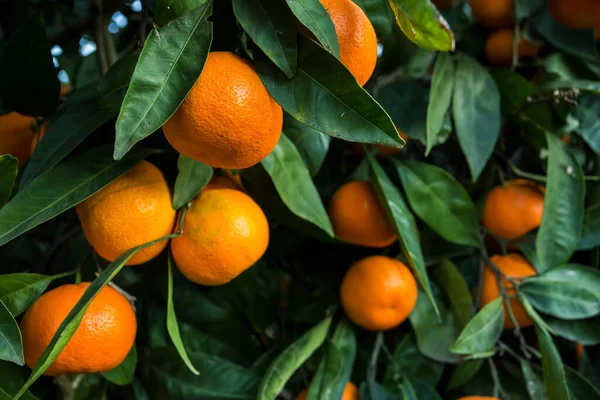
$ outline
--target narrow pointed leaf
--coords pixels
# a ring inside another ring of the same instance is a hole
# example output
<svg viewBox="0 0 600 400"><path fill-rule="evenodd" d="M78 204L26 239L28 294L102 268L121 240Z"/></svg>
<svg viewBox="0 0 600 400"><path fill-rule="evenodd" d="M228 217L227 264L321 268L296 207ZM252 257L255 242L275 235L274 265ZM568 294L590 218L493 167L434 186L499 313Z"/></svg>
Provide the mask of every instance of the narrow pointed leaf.
<svg viewBox="0 0 600 400"><path fill-rule="evenodd" d="M543 376L548 400L570 400L570 396L569 392L564 367L560 355L548 332L536 325L536 329L537 337L542 356Z"/></svg>
<svg viewBox="0 0 600 400"><path fill-rule="evenodd" d="M18 170L18 159L10 155L0 155L0 208L8 201L12 192Z"/></svg>
<svg viewBox="0 0 600 400"><path fill-rule="evenodd" d="M327 11L319 0L286 0L288 6L300 22L311 31L327 51L339 58L340 53L338 39L334 25Z"/></svg>
<svg viewBox="0 0 600 400"><path fill-rule="evenodd" d="M178 168L179 172L176 179L173 200L173 208L178 209L189 202L200 192L213 176L213 171L212 167L194 160L180 153L178 164Z"/></svg>
<svg viewBox="0 0 600 400"><path fill-rule="evenodd" d="M313 178L320 170L329 149L331 137L320 132L300 122L286 114L284 117L284 132L297 148L310 172Z"/></svg>
<svg viewBox="0 0 600 400"><path fill-rule="evenodd" d="M0 301L0 360L10 361L23 367L24 363L23 348L22 344L21 333L18 325L13 316L3 302Z"/></svg>
<svg viewBox="0 0 600 400"><path fill-rule="evenodd" d="M472 296L464 277L454 263L446 259L441 262L438 266L433 269L434 275L439 286L441 286L445 292L453 312L461 329L465 328L473 316L473 307Z"/></svg>
<svg viewBox="0 0 600 400"><path fill-rule="evenodd" d="M162 26L171 21L187 13L200 7L204 4L213 0L156 0L156 8L154 11L154 20L157 25Z"/></svg>
<svg viewBox="0 0 600 400"><path fill-rule="evenodd" d="M426 156L438 142L438 136L441 132L446 114L449 110L451 102L455 75L455 69L453 57L445 53L440 53L435 63L430 91L429 102L427 111L426 130L427 145Z"/></svg>
<svg viewBox="0 0 600 400"><path fill-rule="evenodd" d="M465 327L462 331L454 345L451 347L451 351L458 354L464 354L466 355L487 352L493 349L503 330L504 314L502 303L502 298L498 298L484 306Z"/></svg>

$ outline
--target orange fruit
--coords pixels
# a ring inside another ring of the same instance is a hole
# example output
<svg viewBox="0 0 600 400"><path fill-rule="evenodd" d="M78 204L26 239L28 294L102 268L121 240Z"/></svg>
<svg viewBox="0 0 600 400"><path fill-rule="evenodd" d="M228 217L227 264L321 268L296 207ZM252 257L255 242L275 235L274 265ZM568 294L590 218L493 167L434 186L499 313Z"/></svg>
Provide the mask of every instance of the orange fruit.
<svg viewBox="0 0 600 400"><path fill-rule="evenodd" d="M468 0L473 14L476 19L480 24L489 28L498 28L512 25L514 21L514 0Z"/></svg>
<svg viewBox="0 0 600 400"><path fill-rule="evenodd" d="M370 256L353 264L343 278L341 289L341 302L347 316L356 324L366 329L373 330L385 330L393 328L401 324L409 315L416 304L418 291L416 282L412 274L405 264L395 259L383 256Z"/></svg>
<svg viewBox="0 0 600 400"><path fill-rule="evenodd" d="M26 163L30 157L36 138L36 127L37 123L34 117L25 116L15 112L13 112L0 116L0 155L9 154L17 158L19 168ZM45 125L39 130L45 133Z"/></svg>
<svg viewBox="0 0 600 400"><path fill-rule="evenodd" d="M574 29L591 29L600 25L600 2L596 0L548 0L548 9L553 18L561 25Z"/></svg>
<svg viewBox="0 0 600 400"><path fill-rule="evenodd" d="M465 397L461 397L460 399L457 400L499 400L499 399L495 397L483 396L469 396Z"/></svg>
<svg viewBox="0 0 600 400"><path fill-rule="evenodd" d="M362 9L351 0L319 0L327 11L334 25L338 39L340 51L340 60L354 76L358 83L362 86L369 80L375 68L377 61L377 39L375 31L370 21Z"/></svg>
<svg viewBox="0 0 600 400"><path fill-rule="evenodd" d="M397 237L385 214L384 210L378 200L374 189L369 182L355 181L344 184L336 190L329 203L328 213L336 236L340 239L353 244L370 247L383 248L393 243Z"/></svg>
<svg viewBox="0 0 600 400"><path fill-rule="evenodd" d="M133 169L75 207L85 235L90 244L101 257L113 261L126 250L170 234L172 232L176 213L173 209L169 187L161 171L148 161L141 161ZM144 263L157 256L168 245L166 240L139 251L126 264L133 265Z"/></svg>
<svg viewBox="0 0 600 400"><path fill-rule="evenodd" d="M508 182L503 186L497 186L488 193L485 203L482 219L483 226L493 234L503 239L512 240L521 236L538 227L541 223L544 206L544 188L531 181L521 179Z"/></svg>
<svg viewBox="0 0 600 400"><path fill-rule="evenodd" d="M360 400L360 393L358 389L352 382L348 382L346 386L342 396L340 400ZM307 389L304 389L297 395L296 400L307 400L308 391Z"/></svg>
<svg viewBox="0 0 600 400"><path fill-rule="evenodd" d="M576 346L576 354L578 362L580 363L583 356L584 348L583 344L579 343L577 343Z"/></svg>
<svg viewBox="0 0 600 400"><path fill-rule="evenodd" d="M93 373L107 371L117 366L124 360L134 343L137 329L136 317L133 309L127 298L110 286L106 286L94 298L86 311L82 320L71 339L49 368L43 374L53 376L68 374ZM79 284L69 284L60 286L45 293L37 299L25 313L20 324L22 334L25 362L29 367L33 368L60 325L91 283L83 282Z"/></svg>
<svg viewBox="0 0 600 400"><path fill-rule="evenodd" d="M175 261L180 270L189 280L202 285L220 285L228 282L250 267L263 256L269 242L269 228L267 220L261 208L246 194L238 190L208 185L192 202L191 207L186 214L183 226L183 234L171 241L171 250Z"/></svg>
<svg viewBox="0 0 600 400"><path fill-rule="evenodd" d="M513 28L504 28L492 32L487 39L485 49L486 60L492 65L499 66L509 66L512 64L514 32ZM518 47L518 58L532 58L538 55L540 46L527 40L522 37L519 42Z"/></svg>
<svg viewBox="0 0 600 400"><path fill-rule="evenodd" d="M510 253L507 255L494 255L490 259L505 275L517 281L523 278L537 274L535 270L528 261L518 254ZM501 296L495 272L493 271L491 267L486 265L484 269L481 296L481 307L482 307ZM510 300L510 305L516 320L521 328L527 327L533 325L533 322L521 304L515 297ZM504 320L504 329L512 329L514 326L511 320L505 303L503 303L505 313ZM515 293L511 283L502 277L502 283L508 295L514 295Z"/></svg>
<svg viewBox="0 0 600 400"><path fill-rule="evenodd" d="M269 94L252 65L235 54L228 52L210 52L201 75L179 108L163 126L165 136L171 145L179 152L195 160L215 167L236 169L247 168L259 162L269 154L277 144L282 130L283 116L282 109Z"/></svg>

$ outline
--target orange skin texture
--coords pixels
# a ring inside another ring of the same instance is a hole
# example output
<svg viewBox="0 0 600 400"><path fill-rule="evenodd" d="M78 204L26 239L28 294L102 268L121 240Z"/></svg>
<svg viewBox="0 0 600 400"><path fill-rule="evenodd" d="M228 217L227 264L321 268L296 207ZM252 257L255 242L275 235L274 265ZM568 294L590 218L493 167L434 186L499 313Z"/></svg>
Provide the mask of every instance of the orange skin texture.
<svg viewBox="0 0 600 400"><path fill-rule="evenodd" d="M101 257L113 261L126 250L170 234L173 230L176 213L173 209L170 189L161 171L148 161L142 161L131 170L83 202L77 205L76 209L87 240ZM156 257L168 244L166 240L139 251L126 264L135 265L144 263Z"/></svg>
<svg viewBox="0 0 600 400"><path fill-rule="evenodd" d="M121 293L107 285L96 296L84 314L83 320L66 346L54 362L43 374L49 376L56 376L66 374L94 373L107 371L117 366L124 360L134 343L137 329L136 316L130 303ZM70 284L61 286L47 292L37 299L25 313L20 325L23 341L23 347L26 365L33 368L60 325L91 283L84 282L76 285Z"/></svg>
<svg viewBox="0 0 600 400"><path fill-rule="evenodd" d="M547 6L550 13L555 20L562 25L574 29L591 29L600 25L600 3L596 0L548 0Z"/></svg>
<svg viewBox="0 0 600 400"><path fill-rule="evenodd" d="M352 382L348 382L345 388L342 396L340 400L360 400L360 394L359 390ZM307 400L308 391L307 389L303 389L302 391L297 394L296 400Z"/></svg>
<svg viewBox="0 0 600 400"><path fill-rule="evenodd" d="M25 164L30 157L36 141L36 118L22 115L15 112L12 112L7 114L0 116L0 155L9 154L17 158L19 167ZM41 133L45 133L45 124L41 129Z"/></svg>
<svg viewBox="0 0 600 400"><path fill-rule="evenodd" d="M353 264L347 272L343 280L341 288L341 302L346 314L354 323L368 330L385 330L393 328L401 324L409 315L416 304L418 291L416 282L412 274L406 265L395 259L383 256L370 256Z"/></svg>
<svg viewBox="0 0 600 400"><path fill-rule="evenodd" d="M468 0L473 14L477 21L482 25L489 28L499 28L508 26L513 24L514 20L514 0Z"/></svg>
<svg viewBox="0 0 600 400"><path fill-rule="evenodd" d="M336 190L329 203L328 212L336 237L349 243L368 247L381 248L388 246L396 240L397 236L388 220L382 207L377 198L375 191L369 182L354 181L345 184Z"/></svg>
<svg viewBox="0 0 600 400"><path fill-rule="evenodd" d="M375 31L370 21L362 9L350 0L319 0L327 11L334 25L338 39L340 50L340 60L348 69L356 79L360 86L364 86L371 76L375 68L377 61L377 39Z"/></svg>
<svg viewBox="0 0 600 400"><path fill-rule="evenodd" d="M259 260L267 249L269 241L269 228L267 220L261 208L247 195L241 191L207 185L193 201L185 217L182 235L171 241L171 250L175 261L181 272L190 280L198 284L212 286L224 284L232 280Z"/></svg>
<svg viewBox="0 0 600 400"><path fill-rule="evenodd" d="M490 259L505 275L518 281L523 278L537 274L529 262L520 255L515 253L510 253L506 256L500 255L494 255ZM481 308L497 298L501 296L495 272L488 265L484 268L481 298ZM522 305L515 297L510 300L510 305L517 322L521 328L532 326L533 322ZM510 319L506 305L504 301L504 329L513 329L514 325ZM512 284L502 277L502 283L508 295L516 294Z"/></svg>
<svg viewBox="0 0 600 400"><path fill-rule="evenodd" d="M506 186L497 186L488 193L485 204L482 219L483 226L495 235L503 239L512 240L521 236L538 227L541 223L544 207L544 189L533 182L524 180L515 180L507 183Z"/></svg>
<svg viewBox="0 0 600 400"><path fill-rule="evenodd" d="M505 28L494 31L490 34L486 42L485 51L486 58L490 65L509 67L512 63L512 57L514 34L513 28ZM536 57L540 49L540 46L521 37L518 47L518 58L531 58Z"/></svg>
<svg viewBox="0 0 600 400"><path fill-rule="evenodd" d="M256 164L266 157L277 144L282 131L283 115L282 109L269 94L252 65L235 54L228 52L210 52L201 75L179 108L163 126L163 131L170 144L179 152L195 160L215 167L237 169L247 168Z"/></svg>
<svg viewBox="0 0 600 400"><path fill-rule="evenodd" d="M499 400L499 399L495 397L481 396L469 396L465 397L461 397L460 399L457 400Z"/></svg>

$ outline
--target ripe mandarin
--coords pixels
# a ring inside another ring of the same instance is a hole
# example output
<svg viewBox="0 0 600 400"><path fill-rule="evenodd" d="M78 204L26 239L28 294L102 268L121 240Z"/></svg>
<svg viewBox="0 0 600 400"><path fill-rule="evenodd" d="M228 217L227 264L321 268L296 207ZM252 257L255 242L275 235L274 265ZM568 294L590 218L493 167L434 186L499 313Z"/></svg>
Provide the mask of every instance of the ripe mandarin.
<svg viewBox="0 0 600 400"><path fill-rule="evenodd" d="M335 234L338 238L350 243L370 247L381 248L390 245L396 240L397 236L387 219L384 211L377 198L375 191L369 182L354 181L342 185L333 195L329 203L328 212Z"/></svg>
<svg viewBox="0 0 600 400"><path fill-rule="evenodd" d="M461 397L460 399L457 400L499 400L499 399L495 397L483 396L469 396L465 397Z"/></svg>
<svg viewBox="0 0 600 400"><path fill-rule="evenodd" d="M591 29L600 25L600 1L596 0L548 0L547 6L550 13L555 20L562 25L574 29Z"/></svg>
<svg viewBox="0 0 600 400"><path fill-rule="evenodd" d="M247 168L256 164L268 155L277 144L282 130L283 113L281 108L270 95L251 64L231 52L210 52L201 75L179 108L163 126L165 136L171 145L179 152L195 160L215 167L238 169Z"/></svg>
<svg viewBox="0 0 600 400"><path fill-rule="evenodd" d="M517 281L523 278L537 274L535 270L528 261L518 254L510 253L507 255L494 255L490 259L506 276ZM501 296L496 275L490 266L486 265L484 269L481 296L481 307L482 307ZM514 298L510 300L510 305L516 320L521 328L527 327L533 325L533 322L518 299ZM505 313L504 322L504 329L513 329L514 325L511 320L505 303L503 303ZM502 283L508 295L513 295L515 291L511 283L502 277Z"/></svg>
<svg viewBox="0 0 600 400"><path fill-rule="evenodd" d="M352 382L348 382L345 388L342 396L340 400L360 400L360 394L358 389ZM297 395L296 400L306 400L308 393L308 389L304 389Z"/></svg>
<svg viewBox="0 0 600 400"><path fill-rule="evenodd" d="M514 0L468 0L473 14L477 21L482 25L489 28L498 28L512 25L514 21Z"/></svg>
<svg viewBox="0 0 600 400"><path fill-rule="evenodd" d="M30 157L34 145L36 141L36 125L37 123L35 118L22 115L15 112L12 112L7 114L0 116L0 155L9 154L17 158L19 167L23 165ZM41 133L45 133L45 124L41 129Z"/></svg>
<svg viewBox="0 0 600 400"><path fill-rule="evenodd" d="M514 32L513 28L506 28L502 29L499 29L491 33L486 41L485 52L487 61L492 65L499 66L509 66L512 64ZM517 51L519 59L524 58L533 58L539 53L540 46L525 39L526 38L521 38L519 42Z"/></svg>
<svg viewBox="0 0 600 400"><path fill-rule="evenodd" d="M358 261L351 266L344 277L341 288L341 302L347 316L356 324L366 329L373 330L385 330L393 328L401 324L409 315L416 304L418 291L416 282L410 270L401 262L395 259L383 256L371 256Z"/></svg>
<svg viewBox="0 0 600 400"><path fill-rule="evenodd" d="M167 235L172 232L175 220L175 210L173 210L170 189L161 171L152 164L146 161L142 161L131 170L83 202L77 205L76 209L86 238L99 255L112 262L121 254L129 249ZM155 257L167 246L166 240L139 251L128 261L126 265L136 265L146 262Z"/></svg>
<svg viewBox="0 0 600 400"><path fill-rule="evenodd" d="M82 320L71 339L49 368L43 374L49 376L56 376L66 374L94 373L107 371L117 366L124 360L134 343L137 327L136 316L130 303L121 293L107 285L95 297L86 311ZM84 282L76 285L69 284L58 287L45 293L35 301L25 313L20 324L23 341L23 348L26 365L33 368L60 325L91 283Z"/></svg>

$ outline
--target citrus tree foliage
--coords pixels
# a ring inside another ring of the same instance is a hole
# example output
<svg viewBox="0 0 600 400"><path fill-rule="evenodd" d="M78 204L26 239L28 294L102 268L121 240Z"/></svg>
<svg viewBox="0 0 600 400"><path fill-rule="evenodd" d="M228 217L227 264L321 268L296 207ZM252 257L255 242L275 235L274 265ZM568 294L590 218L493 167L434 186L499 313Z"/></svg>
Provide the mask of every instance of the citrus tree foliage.
<svg viewBox="0 0 600 400"><path fill-rule="evenodd" d="M485 44L492 30L465 1L397 0L356 0L375 28L379 42L377 67L362 89L340 61L340 47L332 20L318 0L126 0L0 1L0 115L14 112L33 117L37 144L28 162L0 153L0 398L22 398L291 399L309 384L308 399L338 399L349 381L359 387L362 399L455 399L468 395L486 395L504 399L600 399L600 96L600 57L592 29L575 29L558 22L545 0L514 0L506 46ZM73 207L124 174L145 158L161 168L173 192L181 229L187 206L213 176L234 176L238 183L264 210L270 225L270 244L263 258L231 282L214 288L196 285L184 278L167 250L142 266L124 266L137 252L159 241L179 237L181 230L127 251L111 263L100 258L86 241ZM255 166L237 171L215 169L179 154L166 141L160 128L180 105L202 72L209 51L231 51L252 63L269 93L284 110L283 134L272 153ZM88 305L102 288L113 283L135 299L138 331L135 345L121 365L111 371L49 379L41 376L72 337ZM348 320L339 302L342 276L355 261L376 253L397 258L410 268L419 285L417 302L405 323L382 333L366 330ZM383 250L354 246L337 239L326 206L336 189L349 180L370 181L397 240ZM30 305L49 288L82 280L94 282L66 318L32 371L25 364L19 320ZM530 217L525 210L500 200L498 210L485 209L489 191L520 178L544 200L541 221L509 238L499 236L481 216L517 227ZM537 273L524 278L508 277L489 257L517 252ZM505 283L496 300L486 299L484 267L492 284ZM530 46L521 55L515 46L522 39ZM49 127L41 141L42 126Z"/></svg>

